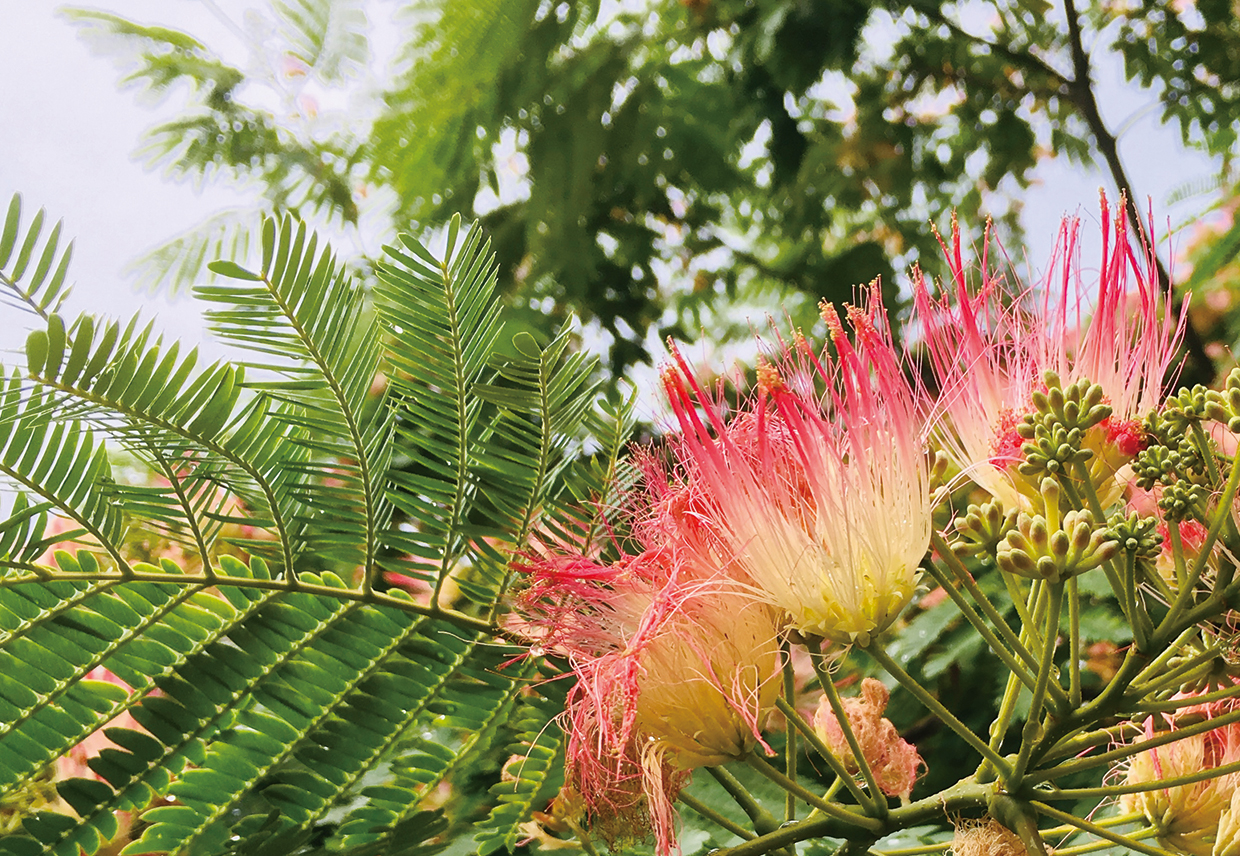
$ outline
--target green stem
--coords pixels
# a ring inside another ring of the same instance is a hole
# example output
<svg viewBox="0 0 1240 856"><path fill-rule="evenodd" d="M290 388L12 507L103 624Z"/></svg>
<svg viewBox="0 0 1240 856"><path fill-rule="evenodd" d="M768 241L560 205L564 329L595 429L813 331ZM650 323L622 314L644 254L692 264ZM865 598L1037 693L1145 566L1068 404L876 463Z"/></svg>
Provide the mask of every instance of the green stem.
<svg viewBox="0 0 1240 856"><path fill-rule="evenodd" d="M1193 784L1231 774L1240 771L1240 761L1196 771L1192 773L1129 785L1113 785L1085 788L1056 789L1050 792L1039 790L1038 795L1041 799L1057 800L1106 798L1128 794L1140 793Z"/></svg>
<svg viewBox="0 0 1240 856"><path fill-rule="evenodd" d="M1068 710L1074 710L1080 706L1082 698L1081 683L1081 665L1082 659L1080 629L1080 597L1078 580L1074 577L1068 581L1069 633L1070 652Z"/></svg>
<svg viewBox="0 0 1240 856"><path fill-rule="evenodd" d="M933 530L931 544L958 581L968 592L1013 652L1026 662L1027 668L1026 672L1032 680L1031 670L1037 670L1037 660L1033 652L1023 645L1011 627L977 585L968 571L938 531ZM958 600L959 593L937 566L928 561L926 568L935 579L959 605L965 602L961 596ZM989 641L994 635L988 636L983 630L984 622L974 621L961 605L962 611L970 621ZM991 646L1001 658L1000 646L992 642ZM1004 662L1015 670L1005 657ZM999 572L1006 580L1008 575ZM1023 622L1026 616L1020 615ZM1013 596L1014 604L1018 600ZM1018 615L1023 611L1018 608Z"/></svg>
<svg viewBox="0 0 1240 856"><path fill-rule="evenodd" d="M1044 584L1040 579L1032 583L1027 594L1017 589L1008 588L1012 596L1023 595L1023 599L1027 601L1020 614L1028 619L1022 626L1019 641L1022 647L1028 651L1027 640L1038 639L1037 630L1038 624L1042 619ZM1013 674L1008 676L1003 697L997 717L991 724L989 745L998 755L1004 737L1006 736L1019 694L1019 686L1015 674ZM999 771L984 758L977 770L977 777L988 778L991 774L998 775ZM1005 581L1012 576L1004 573ZM1040 662L1037 667L1040 672Z"/></svg>
<svg viewBox="0 0 1240 856"><path fill-rule="evenodd" d="M1111 848L1115 845L1107 839L1069 847L1056 847L1053 851L1055 856L1078 856ZM1124 833L1124 837L1132 841L1139 841L1153 837L1159 834L1159 830L1153 827L1149 827L1141 830ZM1080 834L1085 831L1077 829L1075 834Z"/></svg>
<svg viewBox="0 0 1240 856"><path fill-rule="evenodd" d="M719 783L754 824L755 831L760 834L774 830L778 827L778 823L772 815L753 798L743 784L723 767L713 766L706 768L708 773Z"/></svg>
<svg viewBox="0 0 1240 856"><path fill-rule="evenodd" d="M937 843L896 849L894 850L874 850L870 852L878 856L922 856L922 854L942 854L945 847L949 845L951 841L942 841Z"/></svg>
<svg viewBox="0 0 1240 856"><path fill-rule="evenodd" d="M848 810L837 804L828 802L796 782L790 780L779 770L764 760L751 753L745 759L747 763L762 775L777 785L792 793L812 807L816 808L829 817L839 820L872 834L880 834L883 829L882 823L874 818L864 816Z"/></svg>
<svg viewBox="0 0 1240 856"><path fill-rule="evenodd" d="M1028 636L1029 644L1041 650L1045 644L1042 635L1042 623L1044 619L1047 605L1047 582L1039 579L1033 581L1030 589L1028 606L1031 617L1031 622L1022 628L1022 639ZM1042 661L1039 659L1037 669L1041 669Z"/></svg>
<svg viewBox="0 0 1240 856"><path fill-rule="evenodd" d="M1156 694L1166 689L1182 684L1186 677L1203 665L1207 665L1212 661L1217 658L1220 652L1220 646L1213 646L1197 654L1164 673L1140 685L1134 683L1133 692L1143 698ZM1189 629L1196 630L1195 626Z"/></svg>
<svg viewBox="0 0 1240 856"><path fill-rule="evenodd" d="M1205 465L1212 487L1218 485L1222 479L1218 467L1213 445L1207 436L1199 421L1195 420L1190 423L1194 441Z"/></svg>
<svg viewBox="0 0 1240 856"><path fill-rule="evenodd" d="M1193 637L1199 631L1195 625L1184 629L1177 638L1161 652L1143 669L1133 679L1132 688L1144 695L1149 692L1144 685L1145 681L1152 680L1157 676L1161 676L1166 665Z"/></svg>
<svg viewBox="0 0 1240 856"><path fill-rule="evenodd" d="M796 691L794 674L791 659L790 644L786 638L781 641L782 667L784 699L789 711L780 706L789 722L799 727L801 718L790 701L795 698ZM798 761L797 728L786 728L785 773L791 780L796 781L798 777ZM785 797L785 822L794 820L796 816L796 801L793 794L787 793Z"/></svg>
<svg viewBox="0 0 1240 856"><path fill-rule="evenodd" d="M1074 757L1087 750L1102 743L1114 743L1120 739L1125 731L1134 730L1141 731L1135 724L1126 721L1111 726L1069 736L1065 735L1046 752L1042 756L1040 760L1044 762L1070 756Z"/></svg>
<svg viewBox="0 0 1240 856"><path fill-rule="evenodd" d="M1008 669L1032 690L1035 680L1033 673L997 638L993 630L972 607L961 593L933 562L927 562L924 567L955 603L963 615L978 632ZM1018 640L995 610L993 621L997 618L1000 629L1007 629L1014 643L1019 644ZM989 601L979 592L975 597L989 605ZM1032 654L1020 645L1020 650L1032 657ZM1029 665L1036 667L1036 660Z"/></svg>
<svg viewBox="0 0 1240 856"><path fill-rule="evenodd" d="M756 838L756 834L731 820L685 792L681 792L677 797L677 801L682 803L704 818L714 823L724 829L745 840L751 840Z"/></svg>
<svg viewBox="0 0 1240 856"><path fill-rule="evenodd" d="M782 699L777 699L776 704L787 719L801 732L809 746L825 761L837 778L849 791L861 806L868 812L874 808L871 798L857 784L840 760L792 706Z"/></svg>
<svg viewBox="0 0 1240 856"><path fill-rule="evenodd" d="M1130 618L1135 644L1137 648L1143 651L1148 650L1149 644L1149 634L1153 628L1149 623L1147 613L1143 610L1138 612L1137 605L1138 601L1137 588L1137 558L1135 553L1128 551L1125 555L1123 578L1123 601L1121 605L1122 612Z"/></svg>
<svg viewBox="0 0 1240 856"><path fill-rule="evenodd" d="M1094 821L1097 825L1107 828L1119 826L1135 822L1144 818L1144 814L1138 811L1123 815L1115 815ZM1078 834L1080 830L1073 826L1064 824L1041 831L1044 836L1051 837L1062 835ZM1056 855L1061 851L1056 850Z"/></svg>
<svg viewBox="0 0 1240 856"><path fill-rule="evenodd" d="M1054 664L1054 655L1058 637L1064 590L1063 583L1048 583L1048 604L1045 623L1044 644L1037 684L1033 692L1030 709L1022 733L1022 741L1010 780L1011 788L1016 789L1025 773L1041 727L1039 723L1045 702L1046 690Z"/></svg>
<svg viewBox="0 0 1240 856"><path fill-rule="evenodd" d="M1112 832L1104 827L1073 815L1058 810L1038 801L1031 801L1030 805L1038 812L1052 818L1076 827L1095 836L1129 848L1137 852L1147 854L1151 856L1168 856L1167 851L1149 847L1124 835Z"/></svg>
<svg viewBox="0 0 1240 856"><path fill-rule="evenodd" d="M1009 675L998 713L991 725L989 745L996 755L1001 754L1002 744L1005 737L1021 691L1021 685L1014 676ZM984 759L979 766L976 774L978 778L988 780L999 772L990 764L989 759Z"/></svg>
<svg viewBox="0 0 1240 856"><path fill-rule="evenodd" d="M1236 686L1232 685L1225 688L1208 693L1164 700L1140 703L1135 709L1146 713L1170 711L1190 706L1209 704L1217 701L1235 699L1240 693Z"/></svg>
<svg viewBox="0 0 1240 856"><path fill-rule="evenodd" d="M1023 590L1019 578L1013 575L999 571L1000 576L1004 583L1017 614L1022 628L1032 626L1033 620L1029 613L1027 604L1029 593ZM1037 669L1037 660L1035 655L1021 643L1021 648L1025 650L1028 656L1027 661L1032 669Z"/></svg>
<svg viewBox="0 0 1240 856"><path fill-rule="evenodd" d="M1082 482L1082 492L1097 525L1105 525L1106 516L1087 467L1083 462L1075 465L1078 479ZM1123 596L1123 582L1116 568L1116 561L1112 559L1103 563L1101 567L1113 591L1120 600L1122 608L1126 609ZM1135 624L1135 614L1127 611L1125 615L1131 626ZM1065 483L1065 491L1071 494L1075 494L1070 485Z"/></svg>
<svg viewBox="0 0 1240 856"><path fill-rule="evenodd" d="M1232 724L1240 721L1240 710L1235 710L1200 722L1160 734L1151 738L1116 748L1097 755L1079 759L1029 774L1025 779L1027 785L1073 774L1104 765L1108 765L1144 751Z"/></svg>
<svg viewBox="0 0 1240 856"><path fill-rule="evenodd" d="M866 652L908 691L955 733L993 764L997 770L1009 775L1011 771L1008 762L994 751L940 702L922 687L897 663L880 646L876 644L865 648Z"/></svg>
<svg viewBox="0 0 1240 856"><path fill-rule="evenodd" d="M1169 520L1167 529L1172 548L1175 578L1180 592L1194 588L1196 583L1190 584L1189 580L1179 522L1174 520Z"/></svg>
<svg viewBox="0 0 1240 856"><path fill-rule="evenodd" d="M813 813L807 818L782 826L777 830L733 847L718 851L714 856L759 856L796 842L822 837L844 838L875 835L928 823L962 812L974 812L986 806L996 786L966 779L938 793L902 807L892 809L883 830L876 832L858 833L854 825L844 823L833 817L823 817Z"/></svg>
<svg viewBox="0 0 1240 856"><path fill-rule="evenodd" d="M866 806L881 818L886 816L888 808L885 798L879 788L869 761L865 756L850 723L835 684L823 666L821 654L816 659L811 651L811 659L820 684L843 733L868 790L868 797L857 799L862 805Z"/></svg>
<svg viewBox="0 0 1240 856"><path fill-rule="evenodd" d="M1194 577L1199 578L1203 572L1215 543L1218 539L1222 529L1227 526L1233 538L1240 538L1235 532L1235 525L1230 512L1240 485L1240 453L1233 459L1227 482L1215 505L1216 515L1208 530L1194 563ZM1225 589L1230 585L1235 566L1228 565L1220 572L1215 584L1217 589ZM1174 607L1163 621L1169 621L1175 611ZM1182 590L1176 604L1187 594Z"/></svg>

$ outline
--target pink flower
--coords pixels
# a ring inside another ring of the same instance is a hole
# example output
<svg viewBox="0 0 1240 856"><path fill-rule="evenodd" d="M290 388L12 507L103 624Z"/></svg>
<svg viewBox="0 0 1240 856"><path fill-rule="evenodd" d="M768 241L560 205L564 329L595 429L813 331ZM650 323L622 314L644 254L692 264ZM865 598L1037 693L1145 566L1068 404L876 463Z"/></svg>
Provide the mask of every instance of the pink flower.
<svg viewBox="0 0 1240 856"><path fill-rule="evenodd" d="M981 256L981 282L975 290L970 287L962 258L960 232L953 218L952 247L944 246L952 275L952 284L936 297L918 273L915 284L916 319L921 326L942 395L944 449L976 484L1013 507L1035 494L1037 486L1016 474L1016 466L1023 461L1024 440L1016 432L1026 414L1033 413L1032 394L1042 389L1045 372L1055 372L1065 388L1080 379L1100 385L1113 414L1087 436L1085 445L1096 453L1090 468L1100 490L1114 500L1113 473L1139 452L1145 442L1140 419L1160 405L1163 380L1175 353L1183 323L1160 298L1151 273L1155 265L1151 250L1140 260L1131 248L1124 216L1111 217L1104 196L1102 201L1103 259L1096 287L1083 284L1078 244L1079 220L1066 218L1042 286L1020 294L1005 292L1002 281L989 271L986 242Z"/></svg>
<svg viewBox="0 0 1240 856"><path fill-rule="evenodd" d="M771 612L728 579L700 571L668 545L606 566L584 556L554 555L532 558L524 568L534 579L519 601L524 631L538 646L567 658L578 680L567 706L567 785L581 796L604 837L627 837L647 829L655 834L661 855L673 850L675 818L672 803L693 768L739 759L764 742L759 732L780 691L779 636Z"/></svg>
<svg viewBox="0 0 1240 856"><path fill-rule="evenodd" d="M1237 824L1232 810L1233 796L1240 787L1240 773L1230 773L1194 783L1153 789L1119 797L1121 810L1126 813L1141 812L1156 830L1159 843L1178 852L1208 856L1219 852L1214 845L1222 825L1227 837L1224 843L1231 846ZM1240 725L1233 723L1147 750L1131 757L1125 772L1124 785L1153 784L1240 761ZM1191 723L1203 718L1210 719L1237 709L1237 699L1227 699L1217 702L1184 706L1170 719L1173 731L1181 718ZM1156 736L1152 716L1145 724L1146 739ZM1175 698L1190 699L1193 694L1180 694Z"/></svg>
<svg viewBox="0 0 1240 856"><path fill-rule="evenodd" d="M822 310L838 356L815 355L801 337L783 358L784 372L771 364L760 366L758 395L729 424L718 401L704 391L679 353L673 353L677 366L664 372L664 384L682 431L675 443L688 497L680 501L681 529L697 529L702 561L722 567L751 586L758 597L780 609L790 627L840 642L865 644L897 616L912 597L930 537L932 504L922 426L913 392L898 362L875 283L866 308L850 308L848 316L856 332L856 346L849 342L832 307Z"/></svg>
<svg viewBox="0 0 1240 856"><path fill-rule="evenodd" d="M882 716L889 700L889 692L881 682L872 678L862 680L861 696L841 699L843 711L864 758L874 776L878 788L889 796L897 796L907 801L920 771L925 765L916 748L900 737L894 725ZM824 696L813 719L815 731L850 773L858 773L861 768L852 751L842 727L828 700Z"/></svg>

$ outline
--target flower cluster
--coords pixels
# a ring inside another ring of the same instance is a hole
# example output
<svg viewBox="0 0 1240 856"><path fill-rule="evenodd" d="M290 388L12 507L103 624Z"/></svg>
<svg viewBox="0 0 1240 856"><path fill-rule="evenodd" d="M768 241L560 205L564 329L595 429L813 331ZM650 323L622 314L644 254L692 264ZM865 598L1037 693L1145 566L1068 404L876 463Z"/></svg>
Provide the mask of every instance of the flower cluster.
<svg viewBox="0 0 1240 856"><path fill-rule="evenodd" d="M727 567L783 613L788 627L843 643L864 642L890 624L912 597L930 537L932 507L927 458L913 390L898 362L876 286L865 307L848 310L857 344L850 343L833 308L824 304L823 312L837 356L815 355L799 336L785 371L770 362L759 367L757 398L741 416L726 424L721 406L704 391L678 351L675 368L664 373L664 385L681 429L674 442L688 490L698 494L694 505L704 562ZM813 394L816 380L827 388L825 402Z"/></svg>
<svg viewBox="0 0 1240 856"><path fill-rule="evenodd" d="M894 725L883 716L889 699L889 692L881 682L871 677L862 681L860 697L842 699L843 711L864 758L870 766L879 789L889 796L909 797L924 761L914 747L900 737ZM852 752L842 723L831 707L829 699L823 698L814 718L815 729L822 740L842 761L849 772L856 774L860 769L860 762Z"/></svg>
<svg viewBox="0 0 1240 856"><path fill-rule="evenodd" d="M969 550L993 556L998 570L1031 589L1026 610L1051 629L1005 641L1021 654L1005 659L1034 690L1035 705L1067 702L1050 669L1028 674L1027 638L1044 638L1047 658L1054 656L1064 584L1104 566L1112 580L1123 550L1151 552L1153 524L1135 515L1128 526L1107 515L1135 479L1133 463L1153 441L1144 419L1161 404L1161 386L1178 342L1181 323L1151 284L1152 259L1133 252L1122 216L1111 220L1104 202L1103 262L1094 292L1082 285L1077 222L1065 221L1050 270L1036 288L1008 291L981 255L980 283L970 281L955 222L949 247L950 286L937 292L915 272L915 312L906 337L927 353L930 373L915 372L901 358L875 282L841 318L830 304L821 307L829 342L817 350L799 333L764 353L747 393L730 403L723 385L706 385L675 346L660 378L676 424L664 450L639 456L644 479L627 499L606 549L543 545L517 563L525 576L516 627L538 649L567 660L576 679L566 714L568 791L606 838L652 831L663 855L675 848L673 803L694 768L753 758L773 708L795 717L797 699L780 702L784 686L796 687L786 649L806 642L813 658L827 642L863 650L894 677L900 666L882 652L882 637L913 599L934 534L934 512L948 492L938 487L943 462L992 496L991 502L956 519L957 535ZM859 699L824 699L811 725L795 720L859 804L882 811L889 796L908 802L924 762L884 716L888 692L881 682L866 678ZM999 768L1010 762L969 732L963 737ZM1142 753L1132 767L1165 764L1156 754ZM1222 807L1210 817L1215 829L1230 823ZM1221 754L1198 763L1227 763Z"/></svg>
<svg viewBox="0 0 1240 856"><path fill-rule="evenodd" d="M1118 497L1117 472L1141 451L1145 439L1140 420L1161 404L1162 383L1176 351L1183 322L1156 294L1152 257L1138 258L1132 249L1124 216L1111 220L1104 196L1102 208L1103 260L1096 289L1083 288L1078 253L1079 221L1065 220L1043 282L1024 291L1004 291L1004 281L991 273L983 252L980 285L972 290L962 256L960 232L953 219L952 246L946 247L953 288L935 296L923 276L915 272L914 292L917 314L942 395L938 401L943 417L937 435L945 452L977 484L1011 508L1021 507L1038 491L1039 479L1028 477L1029 441L1035 437L1039 396L1045 395L1048 372L1067 390L1082 388L1095 394L1092 408L1077 407L1072 421L1081 421L1082 436L1075 444L1092 453L1086 471L1091 486L1109 500Z"/></svg>
<svg viewBox="0 0 1240 856"><path fill-rule="evenodd" d="M774 613L727 578L692 561L667 544L604 565L583 556L533 556L526 568L533 580L522 596L522 608L530 624L526 629L545 650L566 657L578 679L569 699L568 783L594 815L604 819L604 830L653 830L664 853L670 849L673 826L671 804L690 769L745 757L762 740L761 730L779 692L780 640Z"/></svg>
<svg viewBox="0 0 1240 856"><path fill-rule="evenodd" d="M1184 784L1173 784L1125 794L1120 798L1120 809L1127 813L1142 813L1156 831L1159 842L1164 846L1194 856L1221 856L1240 852L1240 770ZM1240 765L1240 724L1232 723L1180 737L1173 742L1151 748L1134 755L1128 764L1123 783L1134 786L1161 784L1228 765ZM1186 725L1210 720L1240 709L1240 703L1233 698L1220 701L1184 705L1171 719L1171 731L1175 732ZM1143 742L1155 738L1155 720L1151 718L1145 721ZM1193 695L1179 695L1178 699L1189 700Z"/></svg>

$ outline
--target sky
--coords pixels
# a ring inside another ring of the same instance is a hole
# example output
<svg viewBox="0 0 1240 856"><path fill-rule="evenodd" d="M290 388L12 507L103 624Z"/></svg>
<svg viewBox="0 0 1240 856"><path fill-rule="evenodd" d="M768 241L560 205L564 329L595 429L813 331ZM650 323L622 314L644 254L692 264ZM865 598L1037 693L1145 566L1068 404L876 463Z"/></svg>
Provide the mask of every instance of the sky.
<svg viewBox="0 0 1240 856"><path fill-rule="evenodd" d="M118 89L118 73L109 59L93 53L68 20L56 13L57 3L0 0L0 177L0 204L6 209L13 192L22 193L24 226L41 206L51 220L64 219L64 234L75 239L69 280L76 285L68 308L126 318L139 308L161 315L167 328L201 335L200 315L187 299L169 300L137 291L127 266L146 251L222 207L236 204L244 197L218 184L198 188L166 181L159 172L147 169L134 155L142 132L169 112L140 104L135 91ZM201 33L222 29L204 7L188 0L124 0L113 5L114 10L141 20L157 20L167 11L185 28ZM14 361L6 351L25 342L17 317L7 317L0 324L0 357L9 365ZM0 305L5 313L19 314Z"/></svg>
<svg viewBox="0 0 1240 856"><path fill-rule="evenodd" d="M52 219L64 218L66 236L77 236L69 280L77 284L67 312L88 311L126 318L137 310L159 316L161 326L179 336L200 340L205 329L193 301L137 291L129 265L149 250L221 209L245 203L248 195L218 182L197 186L173 182L135 156L144 130L175 114L176 98L158 105L132 88L119 88L119 72L110 58L94 52L52 1L0 0L0 206L6 207L12 192L22 192L25 222L41 206ZM1160 125L1152 94L1124 83L1119 58L1095 54L1095 74L1103 116L1112 128L1126 127L1119 149L1140 197L1151 197L1158 224L1180 227L1208 203L1208 198L1167 206L1168 193L1186 181L1208 177L1216 169L1209 159L1181 147L1178 130ZM1096 222L1098 187L1111 185L1104 174L1050 159L1036 169L1034 186L1023 195L1029 261L1035 262L1048 256L1057 224L1064 214L1080 213L1087 223ZM247 9L261 4L254 0L115 0L100 7L144 23L156 23L188 31L229 58L246 49L221 16L238 27ZM14 364L11 349L21 347L25 337L21 314L0 303L0 362Z"/></svg>

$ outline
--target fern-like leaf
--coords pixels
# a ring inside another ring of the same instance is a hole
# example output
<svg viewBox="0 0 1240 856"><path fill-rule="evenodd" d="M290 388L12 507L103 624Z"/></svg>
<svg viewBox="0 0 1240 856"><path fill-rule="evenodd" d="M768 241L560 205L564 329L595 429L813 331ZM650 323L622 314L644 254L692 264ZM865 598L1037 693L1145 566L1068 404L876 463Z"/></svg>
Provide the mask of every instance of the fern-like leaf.
<svg viewBox="0 0 1240 856"><path fill-rule="evenodd" d="M363 325L361 296L327 247L319 253L316 235L289 218L278 225L269 219L262 232L263 271L253 274L231 263L212 264L213 271L245 285L201 287L195 294L222 307L208 311L208 319L220 336L277 360L249 363L252 367L272 373L277 378L250 386L281 402L271 413L288 425L287 439L307 450L298 486L298 498L316 522L306 546L336 561L361 567L367 591L374 586L379 529L385 526L390 510L384 497L382 481L386 473L386 446L393 426L387 410L380 405L367 417L367 398L379 368L381 339L374 325Z"/></svg>
<svg viewBox="0 0 1240 856"><path fill-rule="evenodd" d="M145 827L125 852L274 853L323 841L359 853L434 853L433 833L410 834L419 822L441 831L446 821L419 804L438 784L462 782L466 770L498 771L498 757L520 746L529 759L511 799L501 787L482 840L501 847L555 786L553 745L530 736L547 725L557 702L527 692L542 675L510 645L496 643L509 559L544 525L563 532L577 525L567 509L572 497L601 495L600 474L619 467L616 448L586 449L584 435L606 419L592 407L595 369L564 334L542 349L524 338L504 357L494 263L478 230L453 223L443 259L408 237L391 250L374 292L378 313L364 311L361 290L305 226L290 219L265 224L255 271L233 260L212 265L219 280L198 289L218 332L243 352L242 360L205 365L142 325L82 317L68 324L54 311L28 339L25 372L9 374L0 387L0 475L21 489L0 535L0 799L42 782L49 765L92 735L112 743L88 757L86 773L56 782L61 808L25 814L20 832L0 842L0 853L93 854L119 833L118 812L144 812ZM138 561L130 532L178 546L183 560ZM157 477L148 483L116 483L108 458L120 451ZM418 594L393 588L387 570L424 580ZM373 393L380 366L390 376L387 393ZM67 539L82 549L46 554Z"/></svg>
<svg viewBox="0 0 1240 856"><path fill-rule="evenodd" d="M366 35L366 16L361 0L278 0L271 5L281 24L283 35L292 47L292 53L325 82L337 82L362 68L368 60L369 47Z"/></svg>
<svg viewBox="0 0 1240 856"><path fill-rule="evenodd" d="M47 234L42 233L46 213L40 208L23 231L21 220L21 196L14 193L0 229L0 287L8 300L47 319L53 313L57 311L71 290L65 283L72 254L72 242L61 249L60 240L62 224L58 221Z"/></svg>

